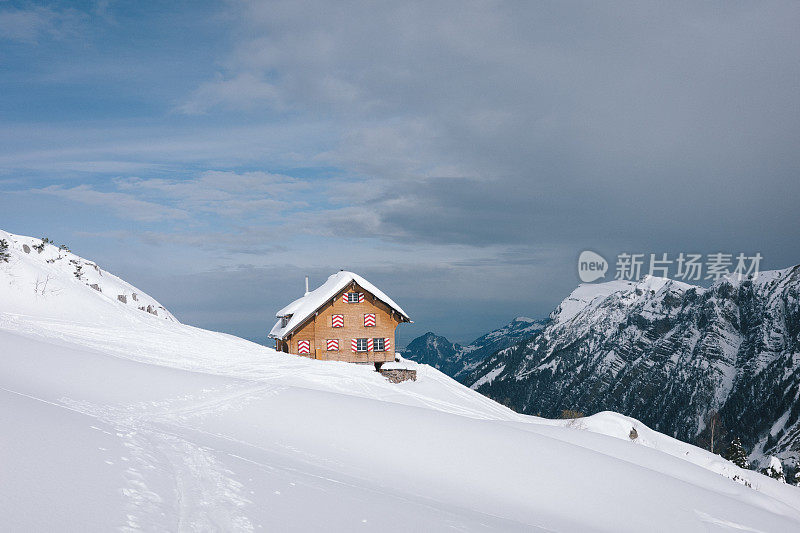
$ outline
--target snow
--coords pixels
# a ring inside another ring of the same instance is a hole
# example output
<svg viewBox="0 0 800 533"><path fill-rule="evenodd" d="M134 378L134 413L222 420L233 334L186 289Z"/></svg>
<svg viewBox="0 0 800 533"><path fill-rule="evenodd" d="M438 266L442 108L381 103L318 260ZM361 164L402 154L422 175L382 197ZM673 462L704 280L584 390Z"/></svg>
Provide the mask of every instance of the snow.
<svg viewBox="0 0 800 533"><path fill-rule="evenodd" d="M770 456L768 468L772 468L774 471L779 473L783 473L783 467L781 462L780 459L774 456Z"/></svg>
<svg viewBox="0 0 800 533"><path fill-rule="evenodd" d="M2 263L4 284L3 293L4 303L17 311L41 317L69 316L76 312L75 305L79 305L81 313L114 317L119 313L118 308L125 307L135 310L135 314L144 314L149 306L153 312L147 314L171 321L177 321L174 316L152 297L103 269L96 264L52 244L45 244L41 253L33 247L42 243L41 239L16 235L0 230L0 239L8 241L11 258L8 263ZM81 280L75 277L76 266L81 266ZM118 296L123 296L124 304ZM99 291L90 286L95 285Z"/></svg>
<svg viewBox="0 0 800 533"><path fill-rule="evenodd" d="M568 321L594 302L600 301L608 296L617 292L629 290L635 286L635 282L623 280L614 280L609 282L594 284L580 284L559 306L554 313L553 319L560 322L564 322Z"/></svg>
<svg viewBox="0 0 800 533"><path fill-rule="evenodd" d="M278 318L291 315L290 319L285 326L281 326L281 320L277 321L270 332L269 337L281 339L329 300L335 297L353 281L397 312L408 320L408 314L383 292L361 276L352 272L342 270L330 276L323 285L299 298L275 313Z"/></svg>
<svg viewBox="0 0 800 533"><path fill-rule="evenodd" d="M551 319L558 324L566 323L588 308L593 308L597 306L608 297L617 293L655 292L659 292L668 288L680 291L685 291L695 287L702 292L703 288L667 278L645 275L640 281L616 280L596 284L586 283L581 284L565 299L561 303L551 315Z"/></svg>
<svg viewBox="0 0 800 533"><path fill-rule="evenodd" d="M775 437L781 429L785 428L786 423L788 419L791 414L791 410L787 410L772 426L770 430L770 435Z"/></svg>
<svg viewBox="0 0 800 533"><path fill-rule="evenodd" d="M403 360L403 367L417 369L417 381L391 384L368 366L312 360L281 353L229 335L204 330L146 313L101 294L75 279L70 269L52 271L51 284L63 290L40 297L29 284L53 265L14 248L11 262L0 267L0 530L160 531L355 530L395 531L452 529L470 531L791 531L800 529L800 490L738 467L712 454L663 435L614 412L572 421L555 421L520 415L457 383L432 367ZM752 488L731 480L734 474L750 476ZM638 438L629 439L630 427L637 428Z"/></svg>
<svg viewBox="0 0 800 533"><path fill-rule="evenodd" d="M505 365L500 365L495 368L475 382L471 387L472 389L476 389L484 384L491 383L496 377L502 373L505 368Z"/></svg>

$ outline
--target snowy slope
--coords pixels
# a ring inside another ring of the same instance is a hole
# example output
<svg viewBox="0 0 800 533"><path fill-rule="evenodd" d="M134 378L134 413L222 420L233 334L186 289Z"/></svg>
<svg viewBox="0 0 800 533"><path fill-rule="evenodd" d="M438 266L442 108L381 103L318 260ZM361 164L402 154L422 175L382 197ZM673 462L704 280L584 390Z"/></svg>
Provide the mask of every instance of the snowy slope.
<svg viewBox="0 0 800 533"><path fill-rule="evenodd" d="M751 489L720 474L719 458L650 430L631 419L610 412L568 423L520 415L464 387L427 365L416 365L419 381L393 385L366 366L311 360L283 354L232 336L199 329L146 313L72 281L72 272L48 271L50 263L23 262L24 251L14 248L12 262L0 267L0 531L106 531L112 529L158 531L351 530L400 531L453 529L471 531L788 531L800 529L800 491L755 473ZM30 291L28 303L20 295L20 279L47 272L62 291L40 298ZM633 441L626 437L634 425L640 436Z"/></svg>
<svg viewBox="0 0 800 533"><path fill-rule="evenodd" d="M147 313L171 321L176 321L175 317L153 298L114 275L102 269L95 263L82 258L66 249L36 238L15 235L0 230L0 239L8 243L11 259L3 265L4 283L3 291L4 306L12 306L16 311L38 316L73 316L76 312L90 314L96 317L105 314L112 317L118 314L121 307Z"/></svg>

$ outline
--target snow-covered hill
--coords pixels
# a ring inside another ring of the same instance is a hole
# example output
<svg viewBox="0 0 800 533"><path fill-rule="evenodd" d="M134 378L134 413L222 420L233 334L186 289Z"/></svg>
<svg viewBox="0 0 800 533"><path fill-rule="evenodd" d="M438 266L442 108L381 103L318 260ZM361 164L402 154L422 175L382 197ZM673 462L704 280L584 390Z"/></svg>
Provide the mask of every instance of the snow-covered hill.
<svg viewBox="0 0 800 533"><path fill-rule="evenodd" d="M3 264L4 286L3 291L4 305L37 316L71 316L82 313L96 317L105 313L114 316L119 313L118 308L122 307L148 313L170 321L176 321L175 317L153 298L114 275L102 269L95 263L79 257L63 246L58 246L48 240L16 235L0 230L0 239L8 244L10 259Z"/></svg>
<svg viewBox="0 0 800 533"><path fill-rule="evenodd" d="M800 423L800 266L743 279L723 278L707 289L663 278L647 277L637 283L620 281L580 286L552 313L549 325L527 343L495 353L462 382L522 412L555 416L564 409L591 413L610 409L634 416L661 431L689 442L705 434L707 413L718 410L729 439L737 435L753 453L751 458L766 464L770 455L778 455L790 465L797 465Z"/></svg>
<svg viewBox="0 0 800 533"><path fill-rule="evenodd" d="M652 431L635 420L610 412L567 422L520 415L463 386L430 367L408 362L418 370L418 381L392 384L367 366L311 360L277 352L233 336L199 329L154 315L116 299L120 287L144 295L127 284L98 292L75 278L73 270L13 246L9 263L0 263L0 481L0 531L231 531L354 530L395 531L452 529L470 531L790 531L800 529L800 490L736 467L711 454ZM54 292L35 293L29 282L49 275ZM742 475L752 487L728 479Z"/></svg>

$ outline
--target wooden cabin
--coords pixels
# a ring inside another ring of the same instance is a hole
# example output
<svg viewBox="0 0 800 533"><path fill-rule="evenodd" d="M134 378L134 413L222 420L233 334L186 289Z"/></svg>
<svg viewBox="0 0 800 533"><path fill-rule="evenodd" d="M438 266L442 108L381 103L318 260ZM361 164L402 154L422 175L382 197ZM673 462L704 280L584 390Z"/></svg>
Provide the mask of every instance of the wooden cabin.
<svg viewBox="0 0 800 533"><path fill-rule="evenodd" d="M307 277L305 295L291 303L276 313L277 321L268 336L275 340L275 350L318 359L365 363L375 363L377 369L385 362L395 360L395 329L400 323L411 322L410 318L394 301L365 279L353 272L339 271L318 288L309 292Z"/></svg>

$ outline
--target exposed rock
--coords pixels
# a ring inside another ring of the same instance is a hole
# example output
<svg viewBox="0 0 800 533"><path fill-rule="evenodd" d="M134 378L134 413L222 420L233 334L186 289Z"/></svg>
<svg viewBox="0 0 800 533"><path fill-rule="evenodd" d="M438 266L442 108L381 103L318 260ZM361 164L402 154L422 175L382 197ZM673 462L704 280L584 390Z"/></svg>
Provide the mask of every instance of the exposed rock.
<svg viewBox="0 0 800 533"><path fill-rule="evenodd" d="M117 299L121 302L123 303L127 303L127 299L126 295L120 294L121 295L117 295Z"/></svg>
<svg viewBox="0 0 800 533"><path fill-rule="evenodd" d="M404 369L381 369L377 371L385 377L392 383L399 383L407 380L416 381L416 370Z"/></svg>
<svg viewBox="0 0 800 533"><path fill-rule="evenodd" d="M99 292L102 292L102 290L98 284L90 284L89 286L93 289Z"/></svg>
<svg viewBox="0 0 800 533"><path fill-rule="evenodd" d="M27 254L29 254L31 250L31 249L27 244L23 244L23 251Z"/></svg>

